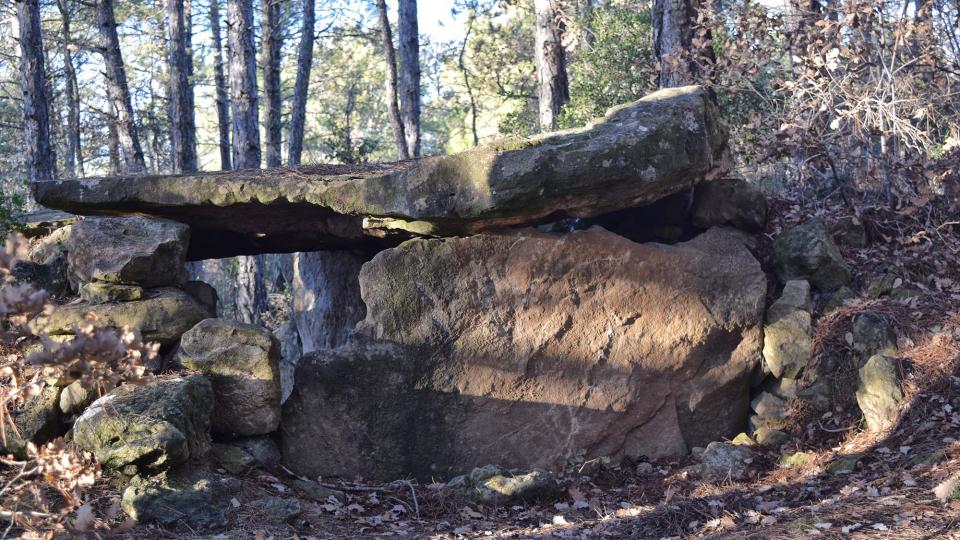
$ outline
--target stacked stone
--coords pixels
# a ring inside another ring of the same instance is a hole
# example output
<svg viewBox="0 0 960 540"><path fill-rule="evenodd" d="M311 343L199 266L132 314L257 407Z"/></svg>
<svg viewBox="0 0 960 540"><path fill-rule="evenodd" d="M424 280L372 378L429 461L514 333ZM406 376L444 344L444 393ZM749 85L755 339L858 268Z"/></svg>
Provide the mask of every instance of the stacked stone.
<svg viewBox="0 0 960 540"><path fill-rule="evenodd" d="M216 293L208 284L187 281L185 262L190 236L189 226L168 220L135 216L123 218L88 218L73 225L67 246L70 277L79 289L80 300L57 309L50 317L33 321L36 328L67 339L88 312L95 313L99 325L138 328L146 342L158 342L171 366L153 366L155 371L185 368L199 374L161 375L145 385L123 385L92 403L76 382L59 394L62 412L79 415L73 426L73 437L78 446L95 454L104 469L131 480L122 501L127 513L140 520L183 521L202 528L222 524L226 516L214 500L236 488L236 483L196 464L212 450L231 472L243 472L235 467L238 462L249 467L263 461L277 461L279 453L268 439L252 440L248 436L265 435L277 430L280 415L279 344L265 328L216 319ZM212 446L211 433L233 441Z"/></svg>
<svg viewBox="0 0 960 540"><path fill-rule="evenodd" d="M122 218L88 218L73 224L66 244L69 278L79 291L80 301L60 307L52 316L36 320L33 325L53 336L71 336L74 325L82 321L88 312L96 313L100 325L138 328L145 341L157 342L166 348L175 344L183 333L199 321L215 315L215 302L200 302L203 290L209 287L199 283L187 283L185 257L190 235L189 227L172 221L135 216Z"/></svg>

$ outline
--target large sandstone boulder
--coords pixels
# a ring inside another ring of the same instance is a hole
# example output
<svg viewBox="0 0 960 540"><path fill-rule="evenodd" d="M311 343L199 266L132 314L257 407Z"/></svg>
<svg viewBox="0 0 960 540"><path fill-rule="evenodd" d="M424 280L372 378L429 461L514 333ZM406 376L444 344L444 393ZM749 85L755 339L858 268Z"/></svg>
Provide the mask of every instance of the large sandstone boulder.
<svg viewBox="0 0 960 540"><path fill-rule="evenodd" d="M48 317L41 317L31 322L31 327L38 331L42 327L51 335L73 335L73 326L83 321L86 314L93 311L98 318L99 324L104 326L119 327L127 326L139 329L145 341L167 345L176 341L185 332L202 320L208 318L212 315L193 298L182 290L170 288L143 291L143 299L127 302L117 302L92 305L85 303L71 304L59 307Z"/></svg>
<svg viewBox="0 0 960 540"><path fill-rule="evenodd" d="M562 235L525 231L442 240L415 240L379 254L360 272L361 288L368 310L357 332L375 341L307 355L298 370L293 394L285 405L281 426L285 465L306 476L333 475L391 478L413 473L422 477L464 472L491 462L507 468L562 468L567 458L584 451L588 458L660 457L685 455L689 448L741 431L747 421L749 375L760 359L760 327L767 282L759 265L735 234L715 229L689 242L673 246L637 244L599 228Z"/></svg>
<svg viewBox="0 0 960 540"><path fill-rule="evenodd" d="M823 220L815 218L779 234L773 243L775 271L782 281L805 279L819 291L833 291L848 283L851 278L851 273Z"/></svg>
<svg viewBox="0 0 960 540"><path fill-rule="evenodd" d="M148 474L184 463L193 458L202 457L209 449L210 416L214 401L211 385L202 375L157 380L145 385L124 385L92 403L74 423L74 440L82 448L93 453L101 465L127 475Z"/></svg>
<svg viewBox="0 0 960 540"><path fill-rule="evenodd" d="M139 213L182 221L195 229L188 258L199 259L245 254L313 251L361 244L382 244L384 236L451 236L513 225L538 223L548 217L590 217L651 202L723 174L728 167L726 134L717 110L701 87L668 88L609 111L603 119L585 128L546 134L529 139L512 139L483 145L460 154L363 167L323 165L280 169L182 175L71 179L34 183L34 196L41 204L85 214Z"/></svg>
<svg viewBox="0 0 960 540"><path fill-rule="evenodd" d="M210 378L215 398L212 426L214 431L234 435L254 435L270 433L277 429L280 419L280 383L279 372L280 346L278 340L266 329L258 326L219 319L208 319L199 323L182 336L177 360L185 367L199 372Z"/></svg>
<svg viewBox="0 0 960 540"><path fill-rule="evenodd" d="M111 283L157 287L180 284L186 279L185 258L190 236L189 227L177 222L138 216L119 218L88 218L74 224L68 244L68 256L70 271L82 283L98 281Z"/></svg>

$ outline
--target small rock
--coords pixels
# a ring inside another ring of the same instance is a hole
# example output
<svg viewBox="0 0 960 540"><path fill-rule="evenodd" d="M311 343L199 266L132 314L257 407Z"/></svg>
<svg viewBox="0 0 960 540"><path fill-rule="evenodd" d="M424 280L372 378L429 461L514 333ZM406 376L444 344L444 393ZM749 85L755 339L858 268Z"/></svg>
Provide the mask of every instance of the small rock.
<svg viewBox="0 0 960 540"><path fill-rule="evenodd" d="M823 314L825 315L845 305L849 301L855 299L857 296L855 292L848 286L842 286L827 297L822 309Z"/></svg>
<svg viewBox="0 0 960 540"><path fill-rule="evenodd" d="M866 285L865 290L866 296L871 299L875 299L890 295L894 290L903 284L903 279L899 276L895 274L887 272L875 278Z"/></svg>
<svg viewBox="0 0 960 540"><path fill-rule="evenodd" d="M866 230L862 221L857 216L845 216L831 224L830 229L834 241L839 245L858 249L866 247L867 243L867 237Z"/></svg>
<svg viewBox="0 0 960 540"><path fill-rule="evenodd" d="M79 381L75 381L63 388L60 394L59 401L60 410L65 414L74 415L81 413L93 400L93 394L88 390Z"/></svg>
<svg viewBox="0 0 960 540"><path fill-rule="evenodd" d="M292 482L292 486L306 493L315 500L321 502L327 501L331 496L342 503L347 501L345 493L340 491L328 488L321 485L316 482L301 479L297 479Z"/></svg>
<svg viewBox="0 0 960 540"><path fill-rule="evenodd" d="M747 446L753 446L757 442L746 433L741 432L731 440L731 444Z"/></svg>
<svg viewBox="0 0 960 540"><path fill-rule="evenodd" d="M245 473L254 468L257 464L256 459L240 447L230 444L213 444L211 448L213 454L221 467L232 474L238 475Z"/></svg>
<svg viewBox="0 0 960 540"><path fill-rule="evenodd" d="M837 458L827 465L826 470L828 473L836 475L840 475L853 473L863 456L860 454L852 454Z"/></svg>
<svg viewBox="0 0 960 540"><path fill-rule="evenodd" d="M779 466L783 468L794 468L803 466L811 462L814 457L812 454L805 452L797 452L795 453L782 455L779 460Z"/></svg>
<svg viewBox="0 0 960 540"><path fill-rule="evenodd" d="M563 494L560 484L553 474L544 470L521 471L507 471L493 465L488 465L481 468L476 468L469 474L456 477L447 483L444 489L483 504L508 504L533 501L548 502L561 498Z"/></svg>
<svg viewBox="0 0 960 540"><path fill-rule="evenodd" d="M279 343L267 329L258 326L217 319L208 319L199 323L183 335L177 359L184 367L201 372L210 379L214 392L216 404L212 419L213 428L215 432L242 435L259 435L275 431L279 425L280 418Z"/></svg>
<svg viewBox="0 0 960 540"><path fill-rule="evenodd" d="M784 286L779 299L779 303L798 309L810 312L812 308L811 293L810 283L806 280L800 279L787 281Z"/></svg>
<svg viewBox="0 0 960 540"><path fill-rule="evenodd" d="M45 386L38 395L28 398L10 411L11 416L17 431L11 430L8 423L5 427L7 443L5 447L0 444L0 452L13 454L16 459L25 459L27 442L32 442L36 444L48 442L61 435L66 431L61 420L61 413L59 405L60 388L53 386ZM4 420L9 423L9 418Z"/></svg>
<svg viewBox="0 0 960 540"><path fill-rule="evenodd" d="M701 463L697 468L697 472L704 478L714 480L738 480L746 478L752 470L751 465L756 461L756 455L748 447L722 442L712 442L706 447L701 458Z"/></svg>
<svg viewBox="0 0 960 540"><path fill-rule="evenodd" d="M17 261L11 270L12 277L19 283L29 284L38 290L43 290L54 297L63 298L69 296L72 291L67 264L66 255L59 253L42 263L23 260Z"/></svg>
<svg viewBox="0 0 960 540"><path fill-rule="evenodd" d="M790 441L790 436L786 433L782 431L762 426L754 431L754 437L758 445L762 446L777 447L785 444Z"/></svg>
<svg viewBox="0 0 960 540"><path fill-rule="evenodd" d="M898 354L898 348L896 342L896 337L886 318L872 311L864 311L856 316L853 321L853 347L860 357L864 361L877 354L892 356Z"/></svg>
<svg viewBox="0 0 960 540"><path fill-rule="evenodd" d="M218 313L218 295L216 289L212 286L202 281L196 280L190 281L183 284L182 288L185 292L196 300L209 313L211 317L216 317Z"/></svg>
<svg viewBox="0 0 960 540"><path fill-rule="evenodd" d="M180 471L147 479L138 476L132 479L129 486L123 492L121 506L130 517L139 523L156 522L165 526L182 525L190 529L207 530L221 528L227 525L228 521L227 511L232 508L230 498L240 490L240 482L233 478L207 473Z"/></svg>
<svg viewBox="0 0 960 540"><path fill-rule="evenodd" d="M784 420L773 417L766 417L754 414L749 417L749 433L754 433L761 428L778 429L782 428L785 424Z"/></svg>
<svg viewBox="0 0 960 540"><path fill-rule="evenodd" d="M899 372L895 360L879 354L871 357L859 371L859 382L856 394L857 401L866 422L868 430L878 432L893 426L897 418L898 407L904 396L900 384Z"/></svg>
<svg viewBox="0 0 960 540"><path fill-rule="evenodd" d="M168 220L137 216L118 218L87 218L73 224L68 245L68 257L70 270L81 283L100 281L112 283L139 285L146 287L159 287L182 284L186 279L185 257L191 231L187 225Z"/></svg>
<svg viewBox="0 0 960 540"><path fill-rule="evenodd" d="M268 496L252 501L249 506L274 521L285 521L293 518L300 514L301 508L299 501L295 498L288 498L273 496Z"/></svg>
<svg viewBox="0 0 960 540"><path fill-rule="evenodd" d="M210 413L213 406L213 394L209 381L199 375L158 380L144 385L123 385L91 404L74 424L74 441L82 448L93 453L104 468L116 470L129 476L153 473L182 463L205 454L209 448Z"/></svg>
<svg viewBox="0 0 960 540"><path fill-rule="evenodd" d="M694 201L691 213L691 221L694 226L705 229L715 226L730 226L754 232L762 231L766 223L768 207L766 197L759 189L742 179L729 178L699 183L695 190Z"/></svg>
<svg viewBox="0 0 960 540"><path fill-rule="evenodd" d="M100 282L85 283L80 289L79 293L82 300L92 305L102 304L112 302L125 302L139 300L143 297L144 288L134 285L123 285Z"/></svg>
<svg viewBox="0 0 960 540"><path fill-rule="evenodd" d="M816 288L821 291L833 291L848 283L851 278L851 273L840 252L823 221L817 217L791 229L783 232L774 240L774 268L779 278L784 282L794 279L806 279Z"/></svg>
<svg viewBox="0 0 960 540"><path fill-rule="evenodd" d="M274 440L266 436L240 437L230 443L241 448L255 459L259 466L269 470L277 466L281 460L281 453L279 448Z"/></svg>
<svg viewBox="0 0 960 540"><path fill-rule="evenodd" d="M767 311L764 332L763 358L775 378L796 378L809 362L813 349L811 314L800 306L809 306L809 297L803 293L808 292L808 286L803 286L807 282L795 280L787 283L793 284L784 288L784 293Z"/></svg>
<svg viewBox="0 0 960 540"><path fill-rule="evenodd" d="M762 392L751 401L751 408L761 417L779 420L785 419L787 415L787 405L784 400L768 392Z"/></svg>
<svg viewBox="0 0 960 540"><path fill-rule="evenodd" d="M764 391L769 393L785 401L788 401L797 397L799 386L799 380L791 378L777 378L769 377L764 383L762 387Z"/></svg>
<svg viewBox="0 0 960 540"><path fill-rule="evenodd" d="M833 394L832 385L826 380L821 379L813 382L808 386L802 388L797 391L797 398L813 405L818 411L825 412L831 409Z"/></svg>

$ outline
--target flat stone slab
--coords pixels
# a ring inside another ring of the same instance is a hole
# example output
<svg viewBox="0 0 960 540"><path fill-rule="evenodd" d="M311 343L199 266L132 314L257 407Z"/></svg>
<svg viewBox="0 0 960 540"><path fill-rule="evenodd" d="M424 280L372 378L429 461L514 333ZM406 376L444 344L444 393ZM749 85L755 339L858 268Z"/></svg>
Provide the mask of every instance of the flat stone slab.
<svg viewBox="0 0 960 540"><path fill-rule="evenodd" d="M591 217L624 208L646 204L723 174L728 167L726 135L717 111L701 87L686 87L658 91L633 103L611 109L604 118L585 128L552 133L529 139L511 139L481 146L463 153L404 162L363 166L321 165L174 176L133 176L46 181L32 184L35 199L43 205L83 215L117 215L144 214L184 222L192 227L192 242L187 256L190 260L248 254L322 250L369 245L393 245L412 236L457 236L505 226L526 225L568 217Z"/></svg>
<svg viewBox="0 0 960 540"><path fill-rule="evenodd" d="M57 210L45 209L35 211L19 215L15 219L21 226L20 230L25 236L30 237L45 236L57 229L75 222L81 218L78 216Z"/></svg>

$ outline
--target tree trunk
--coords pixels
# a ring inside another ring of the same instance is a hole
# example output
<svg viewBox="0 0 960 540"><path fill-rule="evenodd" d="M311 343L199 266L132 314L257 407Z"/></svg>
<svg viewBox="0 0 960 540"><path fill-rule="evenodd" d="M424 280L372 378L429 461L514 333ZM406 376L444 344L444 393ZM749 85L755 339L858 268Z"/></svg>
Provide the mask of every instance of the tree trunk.
<svg viewBox="0 0 960 540"><path fill-rule="evenodd" d="M108 136L108 151L110 162L110 167L111 175L117 175L122 172L123 166L120 155L120 147L119 136L117 128L117 123L115 114L111 115L104 114L103 119L107 126Z"/></svg>
<svg viewBox="0 0 960 540"><path fill-rule="evenodd" d="M192 58L189 45L190 37L188 27L184 0L166 0L167 28L169 43L169 112L171 132L172 160L173 173L195 172L197 168L196 135L195 118L192 95L193 89L190 77Z"/></svg>
<svg viewBox="0 0 960 540"><path fill-rule="evenodd" d="M419 41L417 11L417 0L398 0L398 13L400 72L400 93L401 113L406 141L407 151L410 157L419 157L421 149L420 132L420 84Z"/></svg>
<svg viewBox="0 0 960 540"><path fill-rule="evenodd" d="M321 349L331 349L343 345L353 335L356 324L364 318L366 309L360 294L359 275L362 265L371 258L368 253L345 250L299 253L292 254L291 267L286 272L292 298L291 315L292 329L299 339L293 341L300 343L299 352L304 354ZM290 357L284 356L281 362L281 381L284 397L290 392L299 355Z"/></svg>
<svg viewBox="0 0 960 540"><path fill-rule="evenodd" d="M712 60L712 49L706 48L700 49L693 47L694 27L703 0L654 0L651 13L653 21L653 49L659 64L658 84L661 89L700 83L703 74L697 61Z"/></svg>
<svg viewBox="0 0 960 540"><path fill-rule="evenodd" d="M242 322L250 324L259 324L261 320L261 314L267 306L267 301L263 276L263 255L243 256L237 257L238 266L237 273L236 312L238 319Z"/></svg>
<svg viewBox="0 0 960 540"><path fill-rule="evenodd" d="M252 0L228 0L228 35L230 82L232 114L233 164L234 169L254 169L260 167L261 153L259 138L258 103L258 90L256 76L256 64L253 29L253 9Z"/></svg>
<svg viewBox="0 0 960 540"><path fill-rule="evenodd" d="M473 146L479 146L479 141L477 123L477 116L478 110L477 103L466 64L465 59L466 50L473 27L475 16L475 6L469 6L467 26L458 56L458 66L462 74L469 101L471 121L471 128L472 142Z"/></svg>
<svg viewBox="0 0 960 540"><path fill-rule="evenodd" d="M387 75L385 83L390 119L398 151L398 159L405 160L410 158L406 140L403 120L401 116L398 104L398 82L396 58L391 29L385 0L376 0L382 45L384 56L387 66Z"/></svg>
<svg viewBox="0 0 960 540"><path fill-rule="evenodd" d="M26 147L26 172L28 180L52 180L55 176L55 159L50 140L49 107L45 71L45 60L41 33L39 0L17 0L16 5L18 20L21 57L20 67L24 126L24 140Z"/></svg>
<svg viewBox="0 0 960 540"><path fill-rule="evenodd" d="M280 84L281 57L282 47L282 34L280 26L281 12L281 0L263 0L263 34L262 38L263 72L265 99L264 113L265 133L265 158L267 167L277 167L282 165L282 137L281 114L282 100Z"/></svg>
<svg viewBox="0 0 960 540"><path fill-rule="evenodd" d="M97 12L100 43L99 50L105 65L108 95L116 114L116 128L123 156L123 163L125 172L135 173L147 171L137 131L124 64L122 57L114 12L113 0L97 0Z"/></svg>
<svg viewBox="0 0 960 540"><path fill-rule="evenodd" d="M315 24L315 0L303 0L303 9L301 35L298 51L297 69L288 140L288 162L291 166L300 164L302 154L309 81L312 67Z"/></svg>
<svg viewBox="0 0 960 540"><path fill-rule="evenodd" d="M84 176L84 162L82 154L80 124L80 105L79 90L72 49L74 46L71 29L72 15L66 0L57 0L57 5L61 15L62 51L65 79L65 96L67 108L67 146L66 167L68 176Z"/></svg>
<svg viewBox="0 0 960 540"><path fill-rule="evenodd" d="M214 57L214 71L215 93L219 134L219 147L222 170L231 170L230 121L229 102L225 77L221 35L219 8L219 0L210 0L209 6L210 24L213 43Z"/></svg>
<svg viewBox="0 0 960 540"><path fill-rule="evenodd" d="M566 66L565 52L562 42L563 27L559 15L557 0L535 0L536 26L535 52L539 83L539 114L541 130L547 131L556 129L558 117L561 109L569 100L569 87Z"/></svg>

